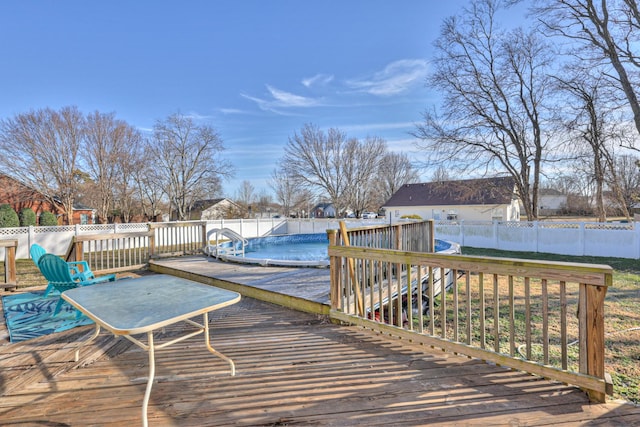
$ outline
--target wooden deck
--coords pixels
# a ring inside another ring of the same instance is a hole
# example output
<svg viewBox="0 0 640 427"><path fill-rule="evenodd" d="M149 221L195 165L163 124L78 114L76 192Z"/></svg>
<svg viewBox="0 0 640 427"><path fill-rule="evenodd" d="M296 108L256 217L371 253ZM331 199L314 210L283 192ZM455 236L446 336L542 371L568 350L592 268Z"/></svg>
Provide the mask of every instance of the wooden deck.
<svg viewBox="0 0 640 427"><path fill-rule="evenodd" d="M183 426L390 425L529 425L640 425L640 409L626 403L589 404L585 394L577 389L467 358L375 334L361 328L333 325L324 316L296 311L244 296L241 302L212 313L212 345L236 361L237 375L231 378L226 363L212 356L199 336L156 352L156 379L150 398L149 421L150 426ZM73 361L73 346L91 333L93 327L83 327L25 342L0 345L0 425L41 426L131 426L140 424L141 403L146 384L148 365L146 352L124 339L102 334L95 343L82 350L79 364ZM215 275L218 268L224 282L233 275L247 287L250 282L263 283L265 288L299 283L298 277L321 275L322 271L277 269L273 272L192 260ZM165 339L188 327L180 325L166 330ZM187 267L187 258L179 262Z"/></svg>

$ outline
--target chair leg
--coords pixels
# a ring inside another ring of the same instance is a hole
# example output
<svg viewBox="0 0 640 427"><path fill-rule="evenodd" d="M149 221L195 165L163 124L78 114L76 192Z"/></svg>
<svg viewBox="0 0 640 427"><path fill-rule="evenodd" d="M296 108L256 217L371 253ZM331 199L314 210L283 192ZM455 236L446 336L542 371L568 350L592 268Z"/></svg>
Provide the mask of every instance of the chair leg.
<svg viewBox="0 0 640 427"><path fill-rule="evenodd" d="M48 284L48 285L45 291L43 296L46 297L47 297L52 290L54 290L54 288L52 284Z"/></svg>
<svg viewBox="0 0 640 427"><path fill-rule="evenodd" d="M56 306L54 310L52 317L55 317L60 311L62 304L66 302L60 297Z"/></svg>

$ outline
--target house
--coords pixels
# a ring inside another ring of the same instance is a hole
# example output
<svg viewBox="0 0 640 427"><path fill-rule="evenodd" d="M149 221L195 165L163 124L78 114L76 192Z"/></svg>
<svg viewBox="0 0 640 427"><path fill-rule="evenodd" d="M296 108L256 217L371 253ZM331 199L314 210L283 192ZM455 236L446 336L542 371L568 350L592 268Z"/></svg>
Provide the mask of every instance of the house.
<svg viewBox="0 0 640 427"><path fill-rule="evenodd" d="M239 217L243 209L239 205L227 198L218 198L214 199L202 200L195 202L190 212L190 219L195 220L211 220L233 218Z"/></svg>
<svg viewBox="0 0 640 427"><path fill-rule="evenodd" d="M567 195L558 190L546 188L548 189L540 189L538 195L538 199L539 215L555 215L560 214L562 210L567 208Z"/></svg>
<svg viewBox="0 0 640 427"><path fill-rule="evenodd" d="M432 182L427 183L405 184L387 201L383 207L389 220L397 220L404 216L417 215L423 219L446 220L489 220L520 221L520 205L513 177L496 177L490 178Z"/></svg>
<svg viewBox="0 0 640 427"><path fill-rule="evenodd" d="M315 218L336 218L336 212L334 207L332 203L320 203L313 207L310 213L310 217Z"/></svg>
<svg viewBox="0 0 640 427"><path fill-rule="evenodd" d="M66 212L63 204L57 201L53 202L43 194L16 179L4 174L0 174L0 203L5 203L10 205L18 213L25 208L31 208L36 214L39 222L40 214L46 211L50 212L56 215L58 219L58 225L68 225L66 218ZM79 204L75 204L71 215L73 224L94 224L95 218L95 209L85 206Z"/></svg>

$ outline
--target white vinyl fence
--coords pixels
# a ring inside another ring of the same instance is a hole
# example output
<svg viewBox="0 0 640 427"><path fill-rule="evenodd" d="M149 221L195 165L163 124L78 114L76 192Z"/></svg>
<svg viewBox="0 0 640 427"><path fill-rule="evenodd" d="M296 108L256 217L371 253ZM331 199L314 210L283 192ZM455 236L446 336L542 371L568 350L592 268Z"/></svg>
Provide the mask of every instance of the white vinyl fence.
<svg viewBox="0 0 640 427"><path fill-rule="evenodd" d="M595 256L640 259L640 227L635 222L629 223L565 222L537 221L533 222L469 221L435 221L435 234L436 238L458 242L461 246L516 251L537 252L579 256Z"/></svg>
<svg viewBox="0 0 640 427"><path fill-rule="evenodd" d="M435 221L435 238L453 241L463 246L514 251L542 252L581 256L596 256L640 259L640 226L635 223L555 222L540 221L536 222L466 221ZM117 224L5 228L0 230L0 239L18 239L17 259L29 259L29 247L35 242L51 253L63 255L68 249L73 237L79 235L136 232L149 230L149 223L139 224ZM324 233L328 229L339 229L339 222L335 219L300 219L273 218L269 219L239 219L207 221L206 226L207 231L217 228L228 228L247 238L271 235L312 233ZM384 223L384 219L370 220L346 219L348 227L357 227ZM4 249L0 247L0 260L4 255ZM201 224L200 220L193 223Z"/></svg>

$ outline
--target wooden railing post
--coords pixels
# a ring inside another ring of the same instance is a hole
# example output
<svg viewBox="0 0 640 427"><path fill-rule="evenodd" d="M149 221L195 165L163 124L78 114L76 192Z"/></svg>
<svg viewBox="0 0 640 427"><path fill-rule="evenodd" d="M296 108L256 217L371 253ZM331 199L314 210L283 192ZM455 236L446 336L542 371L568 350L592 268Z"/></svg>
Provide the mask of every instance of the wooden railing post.
<svg viewBox="0 0 640 427"><path fill-rule="evenodd" d="M149 229L150 232L148 237L148 241L149 259L151 259L155 257L156 253L156 248L155 229L151 227Z"/></svg>
<svg viewBox="0 0 640 427"><path fill-rule="evenodd" d="M394 237L393 245L391 249L402 250L404 250L402 243L402 225L396 225L392 227L393 229L393 239Z"/></svg>
<svg viewBox="0 0 640 427"><path fill-rule="evenodd" d="M605 380L605 356L604 351L605 347L604 334L604 302L608 286L612 285L612 274L605 275L606 286L599 286L582 283L580 285L578 316L579 317L580 351L579 368L581 373ZM604 402L607 394L591 390L587 390L591 401Z"/></svg>
<svg viewBox="0 0 640 427"><path fill-rule="evenodd" d="M339 258L335 256L330 256L330 300L331 308L336 310L340 308L340 301L342 297L341 292L339 262ZM329 246L335 246L337 243L337 230L333 229L334 230L327 230L327 233L329 241Z"/></svg>
<svg viewBox="0 0 640 427"><path fill-rule="evenodd" d="M351 284L354 290L356 297L356 304L359 315L363 317L364 313L363 298L359 283L356 276L354 262L353 258L348 258L347 261L349 269L349 273L351 280ZM340 221L339 225L341 233L343 246L350 246L349 235L344 221Z"/></svg>
<svg viewBox="0 0 640 427"><path fill-rule="evenodd" d="M74 247L75 257L74 261L82 261L84 256L84 242L82 241L75 241Z"/></svg>
<svg viewBox="0 0 640 427"><path fill-rule="evenodd" d="M17 286L17 277L16 256L16 252L18 241L14 239L14 244L5 248L5 284L10 285L11 288Z"/></svg>
<svg viewBox="0 0 640 427"><path fill-rule="evenodd" d="M207 222L205 221L204 220L201 224L201 239L203 247L206 247L209 243L207 240L207 229L206 231L207 226Z"/></svg>
<svg viewBox="0 0 640 427"><path fill-rule="evenodd" d="M426 238L428 242L428 247L426 251L427 252L435 252L435 224L433 219L431 219L426 221L426 224L427 234Z"/></svg>

